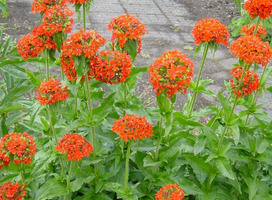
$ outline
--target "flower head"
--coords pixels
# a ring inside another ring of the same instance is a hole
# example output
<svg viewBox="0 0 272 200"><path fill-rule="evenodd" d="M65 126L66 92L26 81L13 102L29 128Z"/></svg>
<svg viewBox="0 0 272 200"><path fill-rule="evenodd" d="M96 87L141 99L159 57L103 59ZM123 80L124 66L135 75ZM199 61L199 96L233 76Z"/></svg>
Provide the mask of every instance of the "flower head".
<svg viewBox="0 0 272 200"><path fill-rule="evenodd" d="M121 82L125 82L129 75L132 66L130 57L125 53L121 53L118 51L111 51L107 50L109 51L101 51L100 53L100 57L96 57L92 59L91 59L90 63L91 75L96 79L103 82L112 84L116 84Z"/></svg>
<svg viewBox="0 0 272 200"><path fill-rule="evenodd" d="M239 96L237 97L247 96L253 92L254 91L259 89L259 79L258 75L251 70L248 70L245 74L243 79L243 83L239 86L241 81L243 70L241 66L238 66L231 70L230 75L234 76L233 77L230 81L230 84L233 91L235 95Z"/></svg>
<svg viewBox="0 0 272 200"><path fill-rule="evenodd" d="M89 0L67 0L70 2L68 3L78 4L82 4L88 1Z"/></svg>
<svg viewBox="0 0 272 200"><path fill-rule="evenodd" d="M55 41L53 40L53 36L48 36L46 29L46 26L44 24L40 24L37 28L36 26L32 31L32 34L38 37L42 42L43 47L49 50L56 50L57 48Z"/></svg>
<svg viewBox="0 0 272 200"><path fill-rule="evenodd" d="M67 155L67 159L70 161L77 160L77 161L81 160L83 156L87 157L91 154L93 150L92 146L86 139L82 138L82 136L78 134L70 133L71 134L66 134L58 143L56 146L56 150L62 153L62 154L66 153Z"/></svg>
<svg viewBox="0 0 272 200"><path fill-rule="evenodd" d="M149 81L151 81L153 85L153 88L158 96L162 92L166 92L169 98L172 98L178 91L182 91L185 94L189 86L191 79L193 75L193 64L190 59L186 57L186 55L176 50L172 50L174 51L169 51L165 52L162 56L156 59L154 63L150 66L149 73L150 77Z"/></svg>
<svg viewBox="0 0 272 200"><path fill-rule="evenodd" d="M130 115L126 115L122 117L124 118L115 121L112 128L112 131L118 133L121 139L125 141L126 142L129 140L134 139L134 140L147 138L152 137L153 130L151 125L146 121L145 117L137 116L136 114Z"/></svg>
<svg viewBox="0 0 272 200"><path fill-rule="evenodd" d="M272 1L270 0L247 0L244 5L244 9L248 12L251 18L254 18L258 16L263 20L272 16Z"/></svg>
<svg viewBox="0 0 272 200"><path fill-rule="evenodd" d="M54 6L55 5L65 5L67 4L67 0L34 0L34 2L32 4L32 11L36 14L38 12L42 12L42 13L46 12L47 9Z"/></svg>
<svg viewBox="0 0 272 200"><path fill-rule="evenodd" d="M269 48L269 43L261 41L259 37L253 36L241 36L232 43L229 48L233 55L233 56L237 57L245 62L245 64L249 65L252 63L258 63L262 65L262 66L266 66L268 64L271 57L272 51L270 47Z"/></svg>
<svg viewBox="0 0 272 200"><path fill-rule="evenodd" d="M248 24L242 27L240 31L240 33L242 33L246 35L253 35L251 36L255 35L253 34L256 27L256 23L252 24L251 26ZM259 24L257 30L256 37L265 38L267 34L267 31L263 28L262 24Z"/></svg>
<svg viewBox="0 0 272 200"><path fill-rule="evenodd" d="M49 7L44 14L43 25L45 28L45 35L49 37L59 32L68 33L70 33L72 29L73 20L74 19L70 17L75 13L73 11L69 9L66 5L54 5L53 7Z"/></svg>
<svg viewBox="0 0 272 200"><path fill-rule="evenodd" d="M207 18L201 20L196 23L192 31L193 37L194 35L195 44L197 44L197 45L203 42L215 42L219 44L224 44L226 47L228 44L228 37L230 36L229 32L224 24L220 23L220 21L216 19L211 18Z"/></svg>
<svg viewBox="0 0 272 200"><path fill-rule="evenodd" d="M32 58L36 57L41 54L44 48L42 44L42 40L40 38L35 35L32 34L28 34L19 39L17 47L18 48L18 52L24 59L25 60L29 59L27 58Z"/></svg>
<svg viewBox="0 0 272 200"><path fill-rule="evenodd" d="M67 88L66 84L62 89L61 83L59 80L51 78L47 81L44 80L38 88L37 91L37 99L40 103L42 105L48 104L49 105L53 103L60 102L67 99L69 97L69 93L67 92Z"/></svg>
<svg viewBox="0 0 272 200"><path fill-rule="evenodd" d="M155 199L158 200L182 200L185 196L185 195L181 188L175 183L176 184L169 184L164 187L163 187L159 190L155 196Z"/></svg>
<svg viewBox="0 0 272 200"><path fill-rule="evenodd" d="M36 150L37 148L35 142L32 135L30 135L25 132L23 134L19 133L16 133L12 132L4 136L0 141L0 169L6 165L7 166L12 159L15 164L23 163L24 164L30 164L32 160L32 157L36 154Z"/></svg>
<svg viewBox="0 0 272 200"><path fill-rule="evenodd" d="M111 40L114 44L115 40L120 46L123 49L125 45L128 40L137 40L138 42L138 53L140 53L141 49L141 36L142 36L147 33L145 25L140 22L137 18L131 15L127 14L120 16L116 18L113 18L109 24L108 27L109 30L112 30L112 36Z"/></svg>
<svg viewBox="0 0 272 200"><path fill-rule="evenodd" d="M12 184L11 182L6 182L1 185L0 186L0 200L19 200L23 199L26 195L26 190L24 189L26 186L27 185L23 183L22 185L18 182L16 180L16 182Z"/></svg>

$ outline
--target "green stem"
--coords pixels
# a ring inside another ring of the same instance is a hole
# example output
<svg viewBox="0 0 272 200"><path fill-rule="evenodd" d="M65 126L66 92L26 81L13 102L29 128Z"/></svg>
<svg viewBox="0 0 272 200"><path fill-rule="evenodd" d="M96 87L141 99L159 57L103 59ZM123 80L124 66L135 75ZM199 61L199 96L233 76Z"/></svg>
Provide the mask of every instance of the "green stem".
<svg viewBox="0 0 272 200"><path fill-rule="evenodd" d="M255 92L254 95L253 99L251 103L251 106L256 103L258 94L259 92L259 90ZM259 81L260 85L262 83L266 69L267 69L267 64L264 68ZM249 114L248 112L246 119L245 125L247 125L249 121L250 112Z"/></svg>
<svg viewBox="0 0 272 200"><path fill-rule="evenodd" d="M40 80L43 81L43 76L42 71L40 66L38 66L40 75Z"/></svg>
<svg viewBox="0 0 272 200"><path fill-rule="evenodd" d="M20 163L20 172L21 178L23 183L25 183L24 176L24 170L23 165L24 164Z"/></svg>
<svg viewBox="0 0 272 200"><path fill-rule="evenodd" d="M46 65L46 80L48 81L50 76L49 71L49 53L47 49L45 49L44 52L45 59Z"/></svg>
<svg viewBox="0 0 272 200"><path fill-rule="evenodd" d="M189 116L191 116L194 106L196 100L198 87L199 85L200 79L202 72L204 66L208 51L209 47L209 43L206 43L205 46L201 62L199 70L197 79L196 83L196 87L193 93L192 99L190 105Z"/></svg>
<svg viewBox="0 0 272 200"><path fill-rule="evenodd" d="M95 161L96 159L96 149L95 132L93 116L92 106L91 101L90 90L88 82L88 73L85 73L85 85L87 97L88 107L90 116L91 124L92 141L93 143L93 155ZM94 164L95 175L97 178L98 174L98 171L97 164Z"/></svg>
<svg viewBox="0 0 272 200"><path fill-rule="evenodd" d="M86 3L83 3L83 28L85 32L86 30Z"/></svg>
<svg viewBox="0 0 272 200"><path fill-rule="evenodd" d="M69 194L69 192L70 178L71 178L72 170L73 163L71 160L69 173L67 179L67 188ZM64 200L66 200L67 195L65 195Z"/></svg>
<svg viewBox="0 0 272 200"><path fill-rule="evenodd" d="M125 82L123 83L124 89L124 109L126 110L127 108L127 83ZM125 112L124 110L125 114L126 114L126 111Z"/></svg>
<svg viewBox="0 0 272 200"><path fill-rule="evenodd" d="M253 35L256 36L259 24L260 24L260 18L258 17L255 29L254 30Z"/></svg>
<svg viewBox="0 0 272 200"><path fill-rule="evenodd" d="M131 143L131 139L128 143L128 145L126 157L125 172L125 181L124 185L125 189L126 189L128 185L129 171L129 161L130 153Z"/></svg>

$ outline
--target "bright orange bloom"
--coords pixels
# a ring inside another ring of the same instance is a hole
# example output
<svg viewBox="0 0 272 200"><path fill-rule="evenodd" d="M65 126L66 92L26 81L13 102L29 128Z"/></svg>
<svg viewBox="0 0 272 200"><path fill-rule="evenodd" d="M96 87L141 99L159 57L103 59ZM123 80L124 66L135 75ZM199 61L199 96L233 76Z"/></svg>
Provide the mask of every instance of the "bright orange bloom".
<svg viewBox="0 0 272 200"><path fill-rule="evenodd" d="M125 53L121 53L118 51L111 51L107 50L109 51L101 51L100 53L100 57L96 57L92 59L91 59L90 63L91 75L96 79L103 82L111 84L116 84L121 82L125 82L127 78L128 78L131 71L132 64L130 63L132 62L129 56Z"/></svg>
<svg viewBox="0 0 272 200"><path fill-rule="evenodd" d="M75 13L73 11L69 9L66 5L55 5L52 7L47 8L46 12L44 13L43 26L45 28L45 32L44 34L49 37L59 32L68 33L70 33L72 29L72 24L74 24L73 20L74 19L70 17Z"/></svg>
<svg viewBox="0 0 272 200"><path fill-rule="evenodd" d="M42 44L46 49L51 50L51 49L56 50L57 48L55 41L54 41L52 36L47 36L48 34L46 36L46 26L44 24L40 24L37 28L36 26L32 31L32 34L38 37L42 42Z"/></svg>
<svg viewBox="0 0 272 200"><path fill-rule="evenodd" d="M242 60L248 65L249 65L254 62L254 63L258 63L262 65L262 66L266 66L268 64L271 57L272 51L270 47L269 48L269 43L261 41L259 37L253 36L241 36L232 43L229 48L232 53L233 56L237 57L241 60Z"/></svg>
<svg viewBox="0 0 272 200"><path fill-rule="evenodd" d="M96 56L97 52L100 47L106 43L106 40L100 35L94 31L92 30L86 32L82 29L69 37L64 43L62 47L62 54L61 61L62 69L70 81L78 79L77 78L76 67L73 60L72 59L73 56L83 56L89 59ZM90 75L90 72L87 73Z"/></svg>
<svg viewBox="0 0 272 200"><path fill-rule="evenodd" d="M260 19L264 20L272 16L272 1L270 0L247 0L245 3L244 8L249 14L251 18L254 18L258 16L260 17Z"/></svg>
<svg viewBox="0 0 272 200"><path fill-rule="evenodd" d="M145 25L140 22L137 18L131 15L127 14L120 16L116 18L113 18L109 24L108 27L109 30L112 30L112 36L111 40L114 47L114 42L117 42L120 46L123 49L125 45L128 40L137 40L138 42L138 53L142 52L141 51L141 43L142 45L141 36L142 36L147 33Z"/></svg>
<svg viewBox="0 0 272 200"><path fill-rule="evenodd" d="M78 4L82 4L88 1L89 0L68 0L69 3Z"/></svg>
<svg viewBox="0 0 272 200"><path fill-rule="evenodd" d="M134 140L147 138L152 137L153 130L151 125L146 121L145 117L137 116L136 114L130 115L126 115L122 117L124 118L115 121L112 128L112 131L118 133L122 141L123 139L126 143L129 140L134 139Z"/></svg>
<svg viewBox="0 0 272 200"><path fill-rule="evenodd" d="M248 24L244 26L241 28L240 33L244 33L246 35L255 35L253 34L256 27L256 23L252 24L251 26ZM263 28L262 24L259 24L257 29L256 36L256 37L265 38L267 34L267 31Z"/></svg>
<svg viewBox="0 0 272 200"><path fill-rule="evenodd" d="M44 12L42 13L46 12L47 8L53 7L55 5L66 5L68 1L66 0L34 0L34 2L32 4L32 11L36 14L38 12Z"/></svg>
<svg viewBox="0 0 272 200"><path fill-rule="evenodd" d="M234 76L233 77L230 81L231 88L233 89L234 94L238 96L238 97L247 96L252 93L254 92L252 91L258 90L260 85L259 84L259 79L258 75L251 70L246 71L243 79L243 83L240 88L239 85L241 81L243 70L241 66L238 66L231 70L230 75Z"/></svg>
<svg viewBox="0 0 272 200"><path fill-rule="evenodd" d="M69 93L67 91L67 87L65 84L63 88L62 89L61 83L59 80L51 78L47 81L44 80L38 88L37 91L37 99L40 103L42 106L46 104L50 105L50 104L58 102L60 102L67 99L69 97Z"/></svg>
<svg viewBox="0 0 272 200"><path fill-rule="evenodd" d="M24 59L25 60L29 59L27 58L32 58L36 57L41 54L44 48L42 44L42 40L38 37L32 34L28 34L19 39L17 47L18 48L18 52Z"/></svg>
<svg viewBox="0 0 272 200"><path fill-rule="evenodd" d="M169 51L165 52L162 56L156 59L154 63L150 66L149 73L150 77L149 81L153 84L153 88L156 92L156 95L160 95L161 92L165 92L171 99L177 92L181 91L185 94L186 93L193 75L193 62L191 62L190 58L187 58L186 55L176 50L172 50L174 51Z"/></svg>
<svg viewBox="0 0 272 200"><path fill-rule="evenodd" d="M196 23L192 31L193 37L194 35L195 44L199 45L200 43L205 42L215 42L219 44L224 44L226 47L228 44L228 37L230 36L229 32L227 28L224 24L220 23L220 21L216 19L211 18L207 18L201 20Z"/></svg>
<svg viewBox="0 0 272 200"><path fill-rule="evenodd" d="M17 180L16 182L12 184L11 182L6 182L1 185L0 186L0 200L22 200L26 195L26 190L24 189L26 186L27 185L23 183L22 186Z"/></svg>
<svg viewBox="0 0 272 200"><path fill-rule="evenodd" d="M175 183L176 184L169 184L164 187L163 187L159 190L155 196L155 199L158 200L182 200L185 196L185 195L181 188Z"/></svg>
<svg viewBox="0 0 272 200"><path fill-rule="evenodd" d="M58 143L56 146L56 150L62 153L62 154L67 153L67 158L70 162L71 161L75 160L80 161L84 156L87 157L92 153L93 149L92 145L85 139L80 135L79 134L71 133L70 134L66 134Z"/></svg>
<svg viewBox="0 0 272 200"><path fill-rule="evenodd" d="M25 132L23 134L19 133L16 133L12 132L4 136L0 141L0 169L6 165L7 166L12 159L15 164L23 163L24 164L30 164L32 160L32 157L36 154L36 150L37 148L35 142L32 135L30 135Z"/></svg>

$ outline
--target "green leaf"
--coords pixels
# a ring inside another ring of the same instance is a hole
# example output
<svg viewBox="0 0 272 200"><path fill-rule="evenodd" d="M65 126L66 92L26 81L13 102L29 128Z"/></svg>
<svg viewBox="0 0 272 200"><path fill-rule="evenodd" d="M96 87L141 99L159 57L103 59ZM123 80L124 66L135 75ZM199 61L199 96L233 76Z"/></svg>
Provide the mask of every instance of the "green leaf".
<svg viewBox="0 0 272 200"><path fill-rule="evenodd" d="M268 90L268 92L272 93L272 86L268 86L266 89Z"/></svg>
<svg viewBox="0 0 272 200"><path fill-rule="evenodd" d="M202 50L202 48L205 43L201 43L201 44L197 46L194 54L194 57L196 57L198 53Z"/></svg>
<svg viewBox="0 0 272 200"><path fill-rule="evenodd" d="M85 177L81 176L76 176L75 180L71 182L71 190L74 192L78 191L82 186L84 183L88 183L94 179L96 177L93 175Z"/></svg>
<svg viewBox="0 0 272 200"><path fill-rule="evenodd" d="M32 71L25 70L25 72L28 78L32 85L35 85L33 86L37 87L41 84L41 80L37 77L33 74L35 73L30 72Z"/></svg>
<svg viewBox="0 0 272 200"><path fill-rule="evenodd" d="M220 90L218 93L218 99L224 111L225 117L226 119L230 119L229 118L231 111L231 105L229 101L228 102L227 98L225 98L221 92Z"/></svg>
<svg viewBox="0 0 272 200"><path fill-rule="evenodd" d="M212 171L212 167L211 164L207 163L204 162L206 161L202 158L197 157L192 154L184 154L185 159L186 159L194 170L194 171L199 172L203 174L208 175L211 173L213 173Z"/></svg>
<svg viewBox="0 0 272 200"><path fill-rule="evenodd" d="M203 124L199 123L199 122L183 118L184 117L178 116L180 117L175 117L174 120L174 122L176 122L180 125L188 126L197 127L203 127Z"/></svg>
<svg viewBox="0 0 272 200"><path fill-rule="evenodd" d="M146 167L153 167L157 166L162 162L160 161L155 161L151 158L152 157L148 155L148 156L145 157L143 161L143 166Z"/></svg>
<svg viewBox="0 0 272 200"><path fill-rule="evenodd" d="M237 145L240 139L240 130L237 124L236 124L234 126L233 124L230 128L232 129L233 139L234 137L234 143Z"/></svg>
<svg viewBox="0 0 272 200"><path fill-rule="evenodd" d="M6 42L4 44L4 48L2 54L1 58L2 56L2 58L6 56L10 46L10 44L12 41L12 37L10 36L8 36L8 38Z"/></svg>
<svg viewBox="0 0 272 200"><path fill-rule="evenodd" d="M8 112L20 110L25 109L25 106L21 105L23 104L17 103L8 103L0 107L0 115L5 114L3 113L8 113Z"/></svg>
<svg viewBox="0 0 272 200"><path fill-rule="evenodd" d="M226 177L230 179L235 180L235 178L232 170L229 164L229 161L224 158L220 157L222 158L217 159L216 161L216 165L221 174Z"/></svg>
<svg viewBox="0 0 272 200"><path fill-rule="evenodd" d="M12 76L16 78L23 79L27 79L27 77L25 73L25 69L14 65L8 65L6 66L1 68L2 71L6 72L11 76Z"/></svg>
<svg viewBox="0 0 272 200"><path fill-rule="evenodd" d="M7 116L3 115L0 117L2 118L1 121L1 130L0 134L1 132L0 137L6 136L4 135L8 134L8 128L6 124L6 117Z"/></svg>
<svg viewBox="0 0 272 200"><path fill-rule="evenodd" d="M68 194L68 192L66 189L65 185L55 178L54 178L47 180L39 189L36 195L36 199L43 200L49 199L53 199L54 197L63 196Z"/></svg>
<svg viewBox="0 0 272 200"><path fill-rule="evenodd" d="M0 105L4 106L4 105L9 103L22 96L28 92L32 89L32 86L19 86L21 87L16 87L9 91L9 92L3 99Z"/></svg>
<svg viewBox="0 0 272 200"><path fill-rule="evenodd" d="M56 33L58 34L53 34L53 38L56 44L58 51L61 52L62 40L62 34L64 33L61 32Z"/></svg>
<svg viewBox="0 0 272 200"><path fill-rule="evenodd" d="M4 3L0 1L0 9L3 13L2 14L4 18L7 17L7 16L9 12L8 7L7 7L5 3L4 5Z"/></svg>
<svg viewBox="0 0 272 200"><path fill-rule="evenodd" d="M125 42L124 51L126 52L130 55L132 62L134 61L137 55L138 47L138 40L134 40L128 39L130 40L127 40L126 44Z"/></svg>
<svg viewBox="0 0 272 200"><path fill-rule="evenodd" d="M197 138L196 142L194 146L194 155L196 155L200 153L202 151L203 151L206 145L207 139L205 135L204 134L200 134Z"/></svg>

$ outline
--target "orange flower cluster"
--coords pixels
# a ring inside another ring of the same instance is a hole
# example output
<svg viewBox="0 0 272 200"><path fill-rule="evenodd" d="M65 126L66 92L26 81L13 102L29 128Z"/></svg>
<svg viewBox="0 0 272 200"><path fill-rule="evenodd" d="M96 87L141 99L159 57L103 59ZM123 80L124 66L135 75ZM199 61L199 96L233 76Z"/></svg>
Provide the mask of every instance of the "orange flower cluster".
<svg viewBox="0 0 272 200"><path fill-rule="evenodd" d="M29 59L27 58L32 58L36 57L42 53L43 49L44 48L42 44L42 40L38 37L36 35L30 34L28 34L19 39L17 47L18 48L18 52L24 59L25 60Z"/></svg>
<svg viewBox="0 0 272 200"><path fill-rule="evenodd" d="M36 154L36 150L37 148L35 142L32 135L30 135L25 132L23 134L19 133L16 133L12 132L4 136L0 141L0 169L8 165L11 159L12 159L15 164L23 163L24 164L30 164L32 160L32 157Z"/></svg>
<svg viewBox="0 0 272 200"><path fill-rule="evenodd" d="M252 18L254 18L258 16L260 17L260 19L264 20L272 16L272 1L270 0L247 0L244 5L244 9L247 10L247 11L251 17Z"/></svg>
<svg viewBox="0 0 272 200"><path fill-rule="evenodd" d="M67 153L67 157L69 161L77 160L77 161L81 160L83 156L87 157L91 154L93 150L92 146L86 139L82 138L82 136L78 134L70 133L72 134L67 134L60 140L56 146L56 150L62 153L62 154Z"/></svg>
<svg viewBox="0 0 272 200"><path fill-rule="evenodd" d="M240 33L244 33L246 35L254 35L254 31L256 27L256 23L252 24L251 26L248 24L242 27L240 31ZM265 38L267 34L267 31L263 28L262 24L259 24L257 29L256 36L256 37Z"/></svg>
<svg viewBox="0 0 272 200"><path fill-rule="evenodd" d="M176 184L169 184L164 187L163 187L159 190L155 196L155 199L158 200L182 200L185 196L185 195L181 188L175 183Z"/></svg>
<svg viewBox="0 0 272 200"><path fill-rule="evenodd" d="M266 66L268 64L271 57L272 51L270 47L269 48L269 43L261 41L259 37L253 36L241 36L232 43L229 48L233 55L233 56L237 57L241 60L242 60L248 65L249 65L254 62L254 63L258 63L262 65L262 66Z"/></svg>
<svg viewBox="0 0 272 200"><path fill-rule="evenodd" d="M26 190L24 189L26 186L27 185L23 183L22 185L18 182L16 180L16 182L12 184L11 182L7 182L3 183L0 187L0 200L22 200L26 195Z"/></svg>
<svg viewBox="0 0 272 200"><path fill-rule="evenodd" d="M156 95L160 95L161 92L166 92L169 98L171 98L179 91L183 91L184 95L185 94L189 86L191 79L193 75L193 68L194 70L193 63L190 59L186 57L186 55L176 50L172 50L174 51L169 51L165 52L162 56L156 59L154 63L150 66L149 73L150 77L149 81L151 81L153 85L153 89L156 91Z"/></svg>
<svg viewBox="0 0 272 200"><path fill-rule="evenodd" d="M259 88L259 79L258 75L251 70L248 70L245 74L244 78L243 79L243 83L240 88L239 85L241 81L243 70L241 66L238 66L231 70L230 75L233 75L233 79L230 80L230 84L232 89L233 89L234 95L235 93L238 97L247 96L253 92L254 90L258 90Z"/></svg>
<svg viewBox="0 0 272 200"><path fill-rule="evenodd" d="M53 7L55 5L65 5L69 2L66 0L34 0L34 2L32 4L32 11L36 14L38 12L44 12L42 13L46 12L47 8Z"/></svg>
<svg viewBox="0 0 272 200"><path fill-rule="evenodd" d="M130 56L125 53L121 53L118 51L111 51L107 50L109 51L101 51L100 53L100 57L96 57L92 59L91 59L90 63L91 75L96 79L103 82L111 84L116 84L121 82L125 82L127 78L128 78L131 71L132 66Z"/></svg>
<svg viewBox="0 0 272 200"><path fill-rule="evenodd" d="M90 58L96 56L96 53L100 47L106 43L106 40L100 35L94 31L92 30L86 32L82 29L69 37L64 43L62 47L62 54L61 61L62 69L66 75L68 79L68 80L72 81L77 79L76 66L75 68L74 62L72 59L73 56L85 56L86 58Z"/></svg>
<svg viewBox="0 0 272 200"><path fill-rule="evenodd" d="M73 11L69 9L66 5L54 5L53 7L49 7L46 11L44 15L43 23L42 23L45 28L45 35L50 37L51 36L59 32L68 33L70 33L72 29L73 20L71 17L74 13Z"/></svg>
<svg viewBox="0 0 272 200"><path fill-rule="evenodd" d="M120 16L116 18L113 18L109 24L108 27L109 30L112 30L112 36L111 40L114 47L114 42L116 41L120 46L123 49L125 45L128 40L137 40L138 42L138 50L137 54L141 52L141 44L142 46L141 36L147 33L145 25L140 22L137 18L131 15L127 14Z"/></svg>
<svg viewBox="0 0 272 200"><path fill-rule="evenodd" d="M58 102L60 102L67 99L69 97L69 93L67 91L67 87L65 84L63 88L62 89L61 82L58 80L53 78L49 78L48 82L44 80L38 88L37 91L37 99L40 103L42 106L46 104L50 105L50 104Z"/></svg>
<svg viewBox="0 0 272 200"><path fill-rule="evenodd" d="M201 20L196 23L192 31L193 37L194 35L195 44L199 45L200 43L205 42L215 42L219 44L224 44L226 47L228 44L228 37L230 36L229 32L224 24L220 23L220 21L216 19L211 18L207 18Z"/></svg>
<svg viewBox="0 0 272 200"><path fill-rule="evenodd" d="M82 4L88 1L89 0L67 0L70 2L68 3L78 4Z"/></svg>
<svg viewBox="0 0 272 200"><path fill-rule="evenodd" d="M41 39L43 47L50 50L53 49L51 50L56 50L57 48L55 41L54 41L52 36L47 36L46 31L47 33L46 28L47 27L43 24L42 24L37 27L36 27L32 30L32 34L36 36L40 39Z"/></svg>
<svg viewBox="0 0 272 200"><path fill-rule="evenodd" d="M153 130L151 125L146 121L145 117L137 116L136 114L130 115L126 115L122 117L124 118L115 121L112 128L112 131L117 133L121 136L119 137L126 142L129 140L134 139L134 140L147 138L152 137Z"/></svg>

